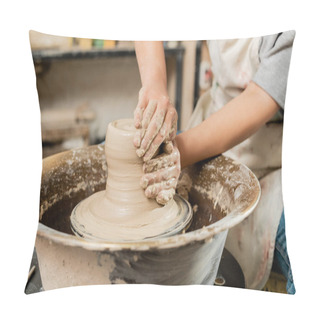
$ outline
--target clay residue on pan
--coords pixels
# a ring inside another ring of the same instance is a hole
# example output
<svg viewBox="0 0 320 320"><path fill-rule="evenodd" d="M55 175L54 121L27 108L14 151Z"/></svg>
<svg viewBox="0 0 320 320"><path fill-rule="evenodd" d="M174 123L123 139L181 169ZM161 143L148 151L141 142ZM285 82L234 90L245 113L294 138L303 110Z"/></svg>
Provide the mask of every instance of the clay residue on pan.
<svg viewBox="0 0 320 320"><path fill-rule="evenodd" d="M182 172L182 174L180 176L177 186L177 193L187 200L189 199L189 193L191 189L192 185L192 181L190 177L187 172Z"/></svg>
<svg viewBox="0 0 320 320"><path fill-rule="evenodd" d="M178 193L188 198L192 206L196 206L198 211L194 211L194 221L189 230L195 230L205 225L209 225L219 220L225 216L233 212L237 212L241 214L257 200L257 194L259 194L258 186L252 172L246 167L227 157L218 157L203 161L183 170L177 189Z"/></svg>
<svg viewBox="0 0 320 320"><path fill-rule="evenodd" d="M101 190L96 186L105 183L107 172L107 167L105 162L104 147L99 145L85 149L80 148L64 152L58 155L47 157L43 163L41 188L40 195L42 200L40 206L39 218L42 219L44 213L57 203L67 198L71 199L76 194L83 194L85 197L96 191ZM82 163L82 168L77 165L80 162ZM48 181L47 183L43 183L43 181Z"/></svg>

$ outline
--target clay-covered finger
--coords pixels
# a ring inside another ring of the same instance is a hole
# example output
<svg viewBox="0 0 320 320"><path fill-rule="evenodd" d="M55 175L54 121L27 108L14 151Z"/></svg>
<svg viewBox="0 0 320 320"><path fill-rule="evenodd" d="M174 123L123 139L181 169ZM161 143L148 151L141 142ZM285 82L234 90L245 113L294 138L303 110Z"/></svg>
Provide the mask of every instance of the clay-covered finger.
<svg viewBox="0 0 320 320"><path fill-rule="evenodd" d="M150 125L151 120L157 107L157 102L153 100L151 101L150 101L147 107L144 112L142 121L141 126L141 130L139 130L136 134L134 138L134 145L138 148L136 152L139 157L145 156L144 155L146 151L145 143L142 147L141 143L146 134L147 130Z"/></svg>
<svg viewBox="0 0 320 320"><path fill-rule="evenodd" d="M143 175L140 181L140 184L143 189L145 189L150 185L160 183L160 182L172 179L178 179L180 172L179 168L176 166L172 166L174 167L165 168L155 172L150 173Z"/></svg>
<svg viewBox="0 0 320 320"><path fill-rule="evenodd" d="M141 128L141 124L144 110L143 104L141 103L139 103L134 111L134 124L137 129L140 128Z"/></svg>
<svg viewBox="0 0 320 320"><path fill-rule="evenodd" d="M173 142L171 141L165 141L163 144L163 150L166 154L170 154L172 153L174 149Z"/></svg>
<svg viewBox="0 0 320 320"><path fill-rule="evenodd" d="M141 137L142 139L140 147L137 151L138 156L140 157L144 156L147 151L148 151L150 146L153 142L153 141L158 134L163 124L163 123L165 116L165 109L161 108L158 108L153 117L146 130L144 127L144 124L142 124L142 132ZM163 141L164 137L160 139Z"/></svg>
<svg viewBox="0 0 320 320"><path fill-rule="evenodd" d="M167 140L170 141L174 140L175 136L176 138L177 128L177 116L176 114L175 121L174 119L173 124L169 132L169 134Z"/></svg>
<svg viewBox="0 0 320 320"><path fill-rule="evenodd" d="M154 114L157 107L157 101L155 100L151 100L148 104L144 111L142 120L141 125L142 130L141 133L141 138L143 138L146 131L152 119Z"/></svg>
<svg viewBox="0 0 320 320"><path fill-rule="evenodd" d="M177 165L181 166L180 165L180 156L179 151L175 148L173 152L170 154L162 154L159 156L155 158L145 162L143 166L143 172L145 173L149 173L160 170L160 169L165 168L171 167Z"/></svg>
<svg viewBox="0 0 320 320"><path fill-rule="evenodd" d="M157 171L163 168L167 168L173 166L177 163L177 159L176 155L172 154L169 155L165 154L161 154L161 155L144 163L143 166L143 172L146 173L150 173L156 171Z"/></svg>
<svg viewBox="0 0 320 320"><path fill-rule="evenodd" d="M173 140L176 134L177 128L177 113L173 106L171 107L166 114L166 115L164 122L165 126L166 124L166 128L165 141L168 141Z"/></svg>
<svg viewBox="0 0 320 320"><path fill-rule="evenodd" d="M168 204L167 203L171 200L172 200L175 194L175 190L174 188L170 188L172 189L164 190L160 191L156 197L156 202L162 205Z"/></svg>
<svg viewBox="0 0 320 320"><path fill-rule="evenodd" d="M147 105L147 100L143 94L143 92L144 91L140 90L139 95L139 100L137 105L134 111L134 124L137 129L141 128L141 127L143 116L144 111Z"/></svg>
<svg viewBox="0 0 320 320"><path fill-rule="evenodd" d="M150 160L155 155L157 150L158 150L160 146L163 142L165 137L160 134L160 131L157 136L154 139L150 145L148 149L143 158L144 163L145 162Z"/></svg>
<svg viewBox="0 0 320 320"><path fill-rule="evenodd" d="M139 148L141 143L141 135L140 131L142 130L138 130L135 134L134 136L133 143L136 148Z"/></svg>
<svg viewBox="0 0 320 320"><path fill-rule="evenodd" d="M147 187L145 191L145 196L146 194L147 198L156 198L160 191L165 190L167 190L173 188L175 189L177 182L177 180L175 179L170 179L170 180L159 182L161 183L154 184Z"/></svg>

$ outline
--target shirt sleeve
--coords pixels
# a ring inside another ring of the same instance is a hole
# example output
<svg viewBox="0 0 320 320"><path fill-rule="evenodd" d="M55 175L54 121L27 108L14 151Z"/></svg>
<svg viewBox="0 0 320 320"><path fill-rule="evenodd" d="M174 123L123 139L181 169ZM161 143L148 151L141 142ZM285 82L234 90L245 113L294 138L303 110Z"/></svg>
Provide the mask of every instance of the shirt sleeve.
<svg viewBox="0 0 320 320"><path fill-rule="evenodd" d="M252 80L269 94L279 105L283 109L285 104L286 90L293 42L295 37L295 32L294 30L262 37L259 53L260 65Z"/></svg>

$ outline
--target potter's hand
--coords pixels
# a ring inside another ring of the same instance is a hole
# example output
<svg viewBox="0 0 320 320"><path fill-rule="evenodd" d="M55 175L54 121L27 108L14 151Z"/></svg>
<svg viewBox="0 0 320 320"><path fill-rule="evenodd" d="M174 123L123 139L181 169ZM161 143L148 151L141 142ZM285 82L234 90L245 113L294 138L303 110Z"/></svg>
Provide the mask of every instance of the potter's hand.
<svg viewBox="0 0 320 320"><path fill-rule="evenodd" d="M137 149L137 155L143 158L144 162L150 160L155 154L162 143L167 141L171 141L175 138L177 127L177 113L170 101L165 89L158 88L154 87L150 90L143 87L139 93L139 101L134 113L135 128L139 129L134 139L134 144Z"/></svg>
<svg viewBox="0 0 320 320"><path fill-rule="evenodd" d="M170 141L164 143L163 149L163 153L162 153L153 159L146 161L143 167L144 174L141 179L141 185L145 192L147 198L155 198L158 203L164 205L172 199L174 195L178 180L181 171L180 158L180 154L175 142Z"/></svg>

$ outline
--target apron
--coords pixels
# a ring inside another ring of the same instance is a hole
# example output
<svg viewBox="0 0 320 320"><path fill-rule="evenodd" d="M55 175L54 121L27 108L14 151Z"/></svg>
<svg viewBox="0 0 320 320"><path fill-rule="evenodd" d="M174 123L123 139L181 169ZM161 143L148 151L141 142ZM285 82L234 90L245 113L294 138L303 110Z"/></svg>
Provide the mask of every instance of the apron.
<svg viewBox="0 0 320 320"><path fill-rule="evenodd" d="M270 122L263 126L253 135L238 145L223 154L248 166L258 177L261 187L261 198L257 207L253 213L241 223L229 230L225 246L237 260L241 267L245 278L246 288L255 289L262 289L269 277L272 265L276 234L283 208L281 181L282 122L277 121L278 114ZM248 39L229 40L207 41L212 64L212 69L214 77L212 88L201 96L187 126L188 130L199 124L213 113L223 107L226 103L240 94L246 87L257 70L259 63L259 50L261 37Z"/></svg>

